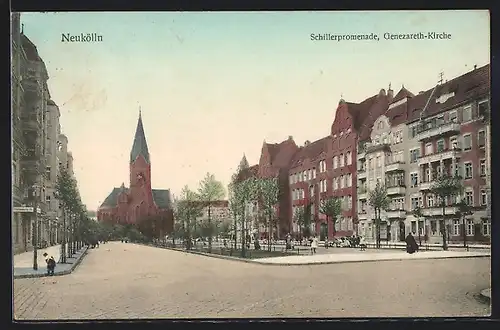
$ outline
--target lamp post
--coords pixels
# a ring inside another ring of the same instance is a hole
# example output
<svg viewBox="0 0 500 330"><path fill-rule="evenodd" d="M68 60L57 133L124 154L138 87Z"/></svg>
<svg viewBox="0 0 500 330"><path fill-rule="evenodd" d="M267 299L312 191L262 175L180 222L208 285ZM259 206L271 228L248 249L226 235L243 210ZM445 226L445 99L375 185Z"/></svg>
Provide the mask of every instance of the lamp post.
<svg viewBox="0 0 500 330"><path fill-rule="evenodd" d="M33 221L33 270L38 270L37 254L38 252L37 246L38 244L38 221L37 212L38 204L37 206L38 191L38 187L36 184L32 186L33 202L33 216L34 220Z"/></svg>

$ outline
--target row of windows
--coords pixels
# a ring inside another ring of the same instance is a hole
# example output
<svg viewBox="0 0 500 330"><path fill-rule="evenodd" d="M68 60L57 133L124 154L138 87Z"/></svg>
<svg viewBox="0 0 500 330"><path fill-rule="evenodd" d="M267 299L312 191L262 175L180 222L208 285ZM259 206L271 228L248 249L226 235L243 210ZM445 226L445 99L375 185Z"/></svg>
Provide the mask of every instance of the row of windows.
<svg viewBox="0 0 500 330"><path fill-rule="evenodd" d="M453 172L454 175L461 176L465 179L472 179L474 175L473 164L471 161L461 163L463 164L456 164ZM436 169L432 168L426 167L424 171L424 176L421 181L424 182L431 182L438 176L442 173L442 169L439 165ZM479 175L484 178L487 174L486 159L480 159L478 167ZM413 188L418 187L419 181L419 172L410 173L410 187Z"/></svg>
<svg viewBox="0 0 500 330"><path fill-rule="evenodd" d="M301 182L309 181L316 178L316 168L311 169L300 172L290 175L290 183L293 184ZM351 152L347 152L345 156L342 154L338 156L333 157L333 169L341 168L347 165L352 165L352 156ZM319 163L319 172L322 173L327 171L326 161L322 159Z"/></svg>

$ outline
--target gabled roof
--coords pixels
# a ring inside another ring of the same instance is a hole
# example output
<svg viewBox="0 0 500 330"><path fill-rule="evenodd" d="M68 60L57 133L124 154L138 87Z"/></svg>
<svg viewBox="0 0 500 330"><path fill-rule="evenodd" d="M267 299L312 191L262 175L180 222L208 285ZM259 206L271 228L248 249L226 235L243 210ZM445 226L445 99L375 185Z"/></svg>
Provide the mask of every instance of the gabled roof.
<svg viewBox="0 0 500 330"><path fill-rule="evenodd" d="M150 163L150 158L148 149L145 135L142 121L141 112L139 112L139 116L135 135L131 152L130 157L130 163L135 161L139 155L142 155L148 164Z"/></svg>
<svg viewBox="0 0 500 330"><path fill-rule="evenodd" d="M154 201L159 208L163 209L167 209L171 207L170 191L162 189L152 189L152 193ZM121 187L117 188L115 187L101 205L100 208L105 207L116 207L118 202L118 197L122 191L123 192L128 193L130 190L122 185Z"/></svg>
<svg viewBox="0 0 500 330"><path fill-rule="evenodd" d="M431 116L443 111L454 107L468 100L488 94L490 90L490 63L484 66L473 70L461 76L455 78L442 84L432 88L411 98L409 102L408 117L407 122L412 122L420 119L420 114L430 97L430 100L423 117ZM443 103L436 103L436 99L443 95L453 93L455 94ZM434 93L431 92L436 88Z"/></svg>
<svg viewBox="0 0 500 330"><path fill-rule="evenodd" d="M405 98L410 98L414 96L414 94L412 93L403 86L393 99L391 102L391 103L395 103Z"/></svg>
<svg viewBox="0 0 500 330"><path fill-rule="evenodd" d="M157 206L161 209L167 209L171 208L171 201L170 190L166 189L152 189L153 199Z"/></svg>
<svg viewBox="0 0 500 330"><path fill-rule="evenodd" d="M287 166L289 163L291 155L290 154L290 148L292 145L296 147L296 145L291 136L286 140L280 143L276 143L272 144L266 143L265 144L270 155L270 160L272 167L279 168Z"/></svg>
<svg viewBox="0 0 500 330"><path fill-rule="evenodd" d="M301 146L292 159L291 164L291 168L299 165L306 159L314 160L318 157L324 152L327 153L328 141L330 141L330 135L302 147Z"/></svg>

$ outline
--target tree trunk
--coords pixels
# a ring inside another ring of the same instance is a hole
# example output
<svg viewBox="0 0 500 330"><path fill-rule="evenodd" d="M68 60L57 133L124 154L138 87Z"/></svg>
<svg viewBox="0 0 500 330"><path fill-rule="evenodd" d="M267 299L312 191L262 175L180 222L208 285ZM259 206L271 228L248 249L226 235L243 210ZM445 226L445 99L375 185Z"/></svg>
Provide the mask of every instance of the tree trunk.
<svg viewBox="0 0 500 330"><path fill-rule="evenodd" d="M208 227L209 231L208 244L208 252L211 253L212 249L212 234L211 217L211 203L209 203L208 208Z"/></svg>
<svg viewBox="0 0 500 330"><path fill-rule="evenodd" d="M242 246L241 249L241 257L245 258L246 254L246 240L245 225L246 221L245 214L246 214L245 209L243 209L242 216L241 237Z"/></svg>
<svg viewBox="0 0 500 330"><path fill-rule="evenodd" d="M381 236L380 229L380 209L376 209L375 211L376 215L376 246L378 250L380 247Z"/></svg>
<svg viewBox="0 0 500 330"><path fill-rule="evenodd" d="M442 197L443 202L442 206L443 220L443 227L442 231L443 239L443 249L444 251L448 250L447 243L447 237L446 222L446 218L445 211L446 205L444 201L445 201L445 197Z"/></svg>
<svg viewBox="0 0 500 330"><path fill-rule="evenodd" d="M62 209L62 221L63 219L62 228L62 233L61 231L62 237L61 248L60 259L61 263L66 263L66 213L64 207Z"/></svg>
<svg viewBox="0 0 500 330"><path fill-rule="evenodd" d="M464 248L467 248L467 243L466 226L466 222L465 215L461 218L463 218L463 234Z"/></svg>
<svg viewBox="0 0 500 330"><path fill-rule="evenodd" d="M272 215L269 215L269 217L268 222L269 220L268 229L268 251L271 251L271 244L272 228Z"/></svg>

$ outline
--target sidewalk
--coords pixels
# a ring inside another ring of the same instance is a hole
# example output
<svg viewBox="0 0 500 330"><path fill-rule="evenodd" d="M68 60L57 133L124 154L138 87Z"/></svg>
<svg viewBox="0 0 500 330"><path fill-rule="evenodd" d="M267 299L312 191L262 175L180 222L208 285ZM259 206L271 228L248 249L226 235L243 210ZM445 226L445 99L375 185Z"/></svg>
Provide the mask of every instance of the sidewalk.
<svg viewBox="0 0 500 330"><path fill-rule="evenodd" d="M491 253L488 251L467 252L463 251L424 251L411 254L402 251L387 253L389 252L383 253L368 251L365 253L352 253L311 255L303 256L292 256L268 258L256 259L252 260L253 262L271 265L300 265L323 264L343 263L362 262L385 261L423 259L465 258L482 257L490 257Z"/></svg>
<svg viewBox="0 0 500 330"><path fill-rule="evenodd" d="M60 254L60 245L58 245L43 249L38 251L38 270L33 270L33 251L20 254L14 256L13 274L15 279L19 278L42 277L46 276L47 271L43 255L44 251L52 255L57 260L59 260ZM71 258L67 258L64 264L58 262L55 269L54 276L70 274L78 265L86 254L87 252L87 247L85 246L74 254Z"/></svg>

